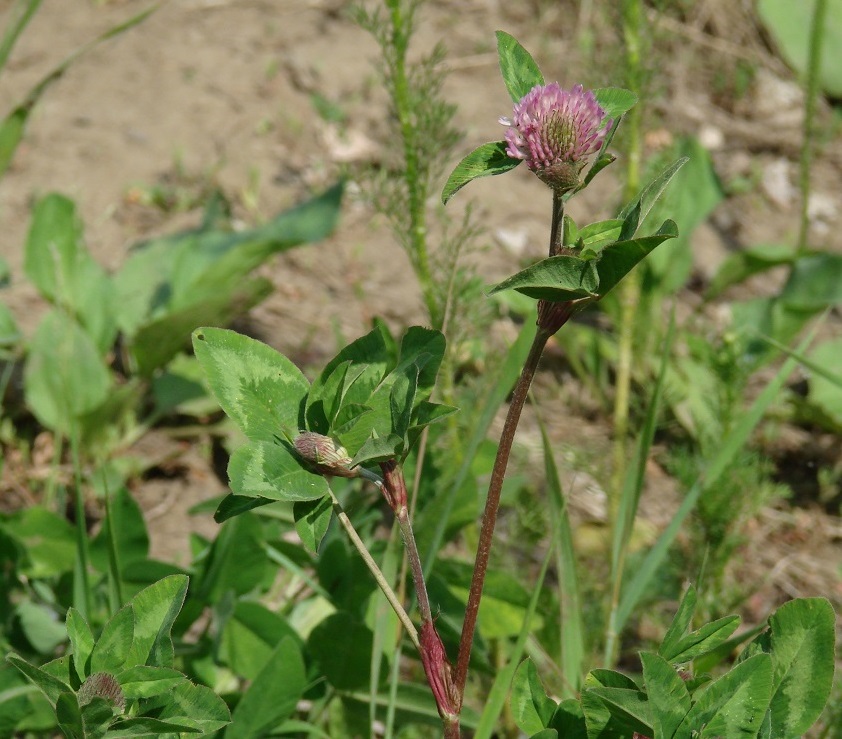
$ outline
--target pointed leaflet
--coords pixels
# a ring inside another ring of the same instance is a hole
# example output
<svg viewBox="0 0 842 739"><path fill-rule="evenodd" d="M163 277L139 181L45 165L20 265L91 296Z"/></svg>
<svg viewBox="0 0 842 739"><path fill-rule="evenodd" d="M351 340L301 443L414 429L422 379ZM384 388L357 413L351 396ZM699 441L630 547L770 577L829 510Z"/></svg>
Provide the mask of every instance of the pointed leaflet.
<svg viewBox="0 0 842 739"><path fill-rule="evenodd" d="M350 405L364 405L387 372L394 359L383 330L379 326L346 346L327 364L313 383L308 396L306 412L307 428L311 431L326 434L333 432L328 415L333 415L335 420L343 407ZM337 384L342 379L339 408L335 406ZM342 364L348 365L345 374L333 375Z"/></svg>
<svg viewBox="0 0 842 739"><path fill-rule="evenodd" d="M544 85L544 78L537 64L529 53L514 37L503 31L496 31L499 63L504 83L514 103L518 103L535 85Z"/></svg>
<svg viewBox="0 0 842 739"><path fill-rule="evenodd" d="M619 116L623 115L638 103L638 97L631 91L621 88L615 88L598 88L593 90L594 95L598 103L605 113L605 120L616 120Z"/></svg>
<svg viewBox="0 0 842 739"><path fill-rule="evenodd" d="M823 709L831 690L834 670L834 632L835 616L831 604L823 598L805 598L792 601L781 606L770 619L770 640L773 675L773 692L771 703L772 738L783 738L803 735L813 724Z"/></svg>
<svg viewBox="0 0 842 739"><path fill-rule="evenodd" d="M499 283L492 288L489 294L494 294L503 290L513 289L532 298L560 302L590 297L596 299L599 280L593 260L583 260L574 256L561 255L550 257L540 261Z"/></svg>
<svg viewBox="0 0 842 739"><path fill-rule="evenodd" d="M232 724L225 732L226 739L247 739L262 736L269 730L278 725L292 714L307 685L307 680L304 662L300 649L292 638L284 637L271 654L266 664L241 697L232 715Z"/></svg>
<svg viewBox="0 0 842 739"><path fill-rule="evenodd" d="M180 611L187 591L188 579L186 575L173 575L160 580L141 591L131 601L135 616L133 645L125 662L127 666L146 664L167 667L171 665L174 655L170 631L177 615Z"/></svg>
<svg viewBox="0 0 842 739"><path fill-rule="evenodd" d="M688 662L696 657L707 653L715 649L727 640L739 626L740 617L735 615L728 617L724 617L701 627L681 639L669 649L661 648L659 651L662 657L674 664Z"/></svg>
<svg viewBox="0 0 842 739"><path fill-rule="evenodd" d="M102 672L115 672L123 667L133 644L135 616L132 605L126 605L115 613L105 626L91 653L90 662L91 673Z"/></svg>
<svg viewBox="0 0 842 739"><path fill-rule="evenodd" d="M612 289L645 257L658 246L665 241L677 236L678 232L674 222L667 220L654 235L625 241L618 241L608 245L602 249L596 262L596 270L599 276L598 292L601 299Z"/></svg>
<svg viewBox="0 0 842 739"><path fill-rule="evenodd" d="M675 647L684 636L690 624L695 611L697 600L697 595L694 585L689 585L681 601L674 617L665 635L659 648L658 652L662 657L667 653L676 652Z"/></svg>
<svg viewBox="0 0 842 739"><path fill-rule="evenodd" d="M758 654L741 663L694 695L695 702L676 732L676 736L687 737L705 728L705 736L720 736L731 737L756 735L759 730L771 698L772 682L771 661L768 654Z"/></svg>
<svg viewBox="0 0 842 739"><path fill-rule="evenodd" d="M73 662L77 677L82 681L90 674L89 660L95 644L93 635L86 621L75 608L71 607L67 611L66 622L67 633L71 643Z"/></svg>
<svg viewBox="0 0 842 739"><path fill-rule="evenodd" d="M332 501L328 495L311 501L296 501L293 506L293 513L296 531L304 546L312 552L316 553L328 529L333 513Z"/></svg>
<svg viewBox="0 0 842 739"><path fill-rule="evenodd" d="M648 184L643 189L638 196L624 207L617 217L625 220L633 216L636 222L628 224L633 227L627 237L628 239L636 233L637 228L644 220L669 183L682 166L689 160L686 156L677 160L667 167Z"/></svg>
<svg viewBox="0 0 842 739"><path fill-rule="evenodd" d="M655 654L644 652L640 656L643 667L643 676L649 703L651 707L652 721L655 737L672 737L674 733L691 707L691 698L683 679L667 661Z"/></svg>
<svg viewBox="0 0 842 739"><path fill-rule="evenodd" d="M532 660L527 659L519 666L512 682L510 702L511 711L516 724L521 731L531 735L548 726L556 710L558 704L548 697Z"/></svg>
<svg viewBox="0 0 842 739"><path fill-rule="evenodd" d="M283 432L295 433L299 429L301 409L309 388L309 383L300 371L289 359L265 344L232 331L214 328L200 328L193 333L193 343L196 356L205 372L211 389L225 412L252 441L270 442Z"/></svg>
<svg viewBox="0 0 842 739"><path fill-rule="evenodd" d="M508 144L504 141L484 143L475 149L460 161L449 176L442 192L442 203L446 205L453 195L472 180L482 177L502 174L511 170L521 164L522 160L509 157L506 151Z"/></svg>
<svg viewBox="0 0 842 739"><path fill-rule="evenodd" d="M54 706L60 695L65 692L70 690L70 686L65 682L47 672L43 669L31 665L14 653L7 655L6 660L18 669L27 678L42 691L53 706Z"/></svg>

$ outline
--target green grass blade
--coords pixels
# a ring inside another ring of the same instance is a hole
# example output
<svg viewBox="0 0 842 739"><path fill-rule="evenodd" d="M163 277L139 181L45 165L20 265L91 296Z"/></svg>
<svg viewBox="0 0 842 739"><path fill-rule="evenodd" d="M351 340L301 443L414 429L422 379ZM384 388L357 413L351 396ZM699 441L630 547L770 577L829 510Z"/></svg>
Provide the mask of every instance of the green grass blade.
<svg viewBox="0 0 842 739"><path fill-rule="evenodd" d="M695 506L702 493L715 484L748 440L750 435L760 421L765 411L777 396L789 376L797 364L797 359L789 357L748 410L724 439L719 451L711 461L706 475L698 480L687 493L684 500L675 515L647 555L623 593L618 611L616 625L618 633L624 626L634 608L641 598L652 578L663 561L683 522ZM795 351L800 354L808 347L816 332L816 326Z"/></svg>
<svg viewBox="0 0 842 739"><path fill-rule="evenodd" d="M12 11L12 20L6 29L0 42L0 70L1 72L18 38L30 21L41 4L43 0L19 0L18 6L24 8L20 11L16 10ZM18 17L14 17L15 13L19 13Z"/></svg>
<svg viewBox="0 0 842 739"><path fill-rule="evenodd" d="M651 399L648 404L643 426L640 433L634 466L627 471L612 532L611 584L612 594L608 625L605 642L604 661L606 666L613 665L617 639L621 628L618 623L620 598L626 557L632 536L640 498L644 482L646 466L655 432L674 332L674 315L673 313L662 350L659 372Z"/></svg>
<svg viewBox="0 0 842 739"><path fill-rule="evenodd" d="M103 471L103 478L105 509L107 524L108 559L109 571L108 592L109 602L109 609L112 616L123 606L121 587L121 570L119 562L115 530L115 522L112 516L111 497L107 477Z"/></svg>
<svg viewBox="0 0 842 739"><path fill-rule="evenodd" d="M113 27L75 51L37 83L20 103L0 123L0 175L1 177L9 165L16 149L23 136L29 116L36 103L48 87L60 78L75 61L101 43L127 30L145 20L159 5L155 4L124 22Z"/></svg>
<svg viewBox="0 0 842 739"><path fill-rule="evenodd" d="M484 707L474 734L474 739L491 739L498 719L503 710L510 688L512 680L521 660L530 630L532 620L535 613L552 553L552 547L545 557L529 602L520 633L509 655L508 664L498 672L490 690L485 700Z"/></svg>
<svg viewBox="0 0 842 739"><path fill-rule="evenodd" d="M542 437L547 491L551 512L551 525L560 595L560 616L559 620L561 653L559 661L564 679L562 698L574 698L581 688L585 651L584 628L582 617L582 609L572 529L566 499L562 489L557 466L553 455L551 443L542 420L538 418Z"/></svg>

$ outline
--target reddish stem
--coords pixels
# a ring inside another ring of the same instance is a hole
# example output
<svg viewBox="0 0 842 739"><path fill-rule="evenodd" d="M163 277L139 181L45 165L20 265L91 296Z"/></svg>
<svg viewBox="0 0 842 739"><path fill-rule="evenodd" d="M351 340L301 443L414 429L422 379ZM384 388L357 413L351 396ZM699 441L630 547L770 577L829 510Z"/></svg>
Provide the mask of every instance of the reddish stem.
<svg viewBox="0 0 842 739"><path fill-rule="evenodd" d="M505 421L491 477L484 511L473 573L462 631L454 681L460 709L462 703L481 596L488 563L503 483L515 433L530 386L546 343L553 332L539 327L515 388Z"/></svg>

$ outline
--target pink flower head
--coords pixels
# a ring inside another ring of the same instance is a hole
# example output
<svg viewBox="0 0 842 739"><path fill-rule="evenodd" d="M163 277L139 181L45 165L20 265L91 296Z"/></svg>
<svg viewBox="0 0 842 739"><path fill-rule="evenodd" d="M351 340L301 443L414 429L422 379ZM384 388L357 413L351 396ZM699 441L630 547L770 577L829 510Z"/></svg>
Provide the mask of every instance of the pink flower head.
<svg viewBox="0 0 842 739"><path fill-rule="evenodd" d="M529 169L534 172L549 186L563 192L579 185L579 174L587 162L588 156L599 150L612 122L605 120L605 113L591 90L585 91L581 85L576 85L569 90L563 90L556 81L547 85L536 85L514 106L512 119L501 117L499 122L508 127L504 137L508 143L507 152L509 157L525 160Z"/></svg>

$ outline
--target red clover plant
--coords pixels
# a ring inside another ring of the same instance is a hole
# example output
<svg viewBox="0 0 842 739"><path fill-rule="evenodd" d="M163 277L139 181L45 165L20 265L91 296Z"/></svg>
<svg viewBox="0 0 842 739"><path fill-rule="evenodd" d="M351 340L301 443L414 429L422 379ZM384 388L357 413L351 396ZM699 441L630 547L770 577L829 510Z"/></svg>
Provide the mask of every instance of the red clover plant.
<svg viewBox="0 0 842 739"><path fill-rule="evenodd" d="M206 328L194 332L195 353L222 408L247 436L248 443L234 451L228 469L232 493L218 506L218 522L274 501L291 501L298 534L316 552L335 513L401 621L420 658L442 722L445 739L458 738L468 670L506 468L523 405L546 343L574 314L608 294L653 248L678 234L674 223L668 220L654 233L638 237L637 229L684 160L672 164L612 219L580 227L564 212L565 203L615 159L606 150L624 114L636 103L635 95L620 89L585 90L580 84L565 90L556 83L546 84L532 57L510 35L498 32L498 48L504 81L514 103L512 118L503 118L505 140L481 145L458 164L444 187L443 202L474 178L505 173L523 162L550 189L551 213L548 256L493 287L492 293L510 288L537 300L537 332L511 397L490 480L456 662L452 666L435 623L409 513L403 464L424 430L457 410L430 400L446 343L440 331L415 327L408 329L398 346L382 325L343 348L312 383L285 357L257 341L226 330ZM690 737L702 727L715 726L722 736L736 736L734 727L776 718L771 674L796 683L798 678L775 664L774 645L794 624L813 623L823 639L832 634L833 614L826 601L807 601L782 615L744 661L724 677L704 687L704 680L685 683L677 669L722 644L736 629L736 616L687 634L695 603L695 592L689 590L657 654L642 654L647 694L629 678L609 670L592 671L579 698L557 703L546 696L530 661L520 666L513 685L513 705L541 707L527 716L516 711L517 724L531 735ZM401 533L414 582L420 622L417 630L327 483L333 477L361 477L376 484L394 514ZM804 662L829 692L826 652ZM802 728L814 705L793 724L781 717L777 726ZM740 706L733 704L732 693L746 685ZM705 696L694 703L691 689Z"/></svg>

